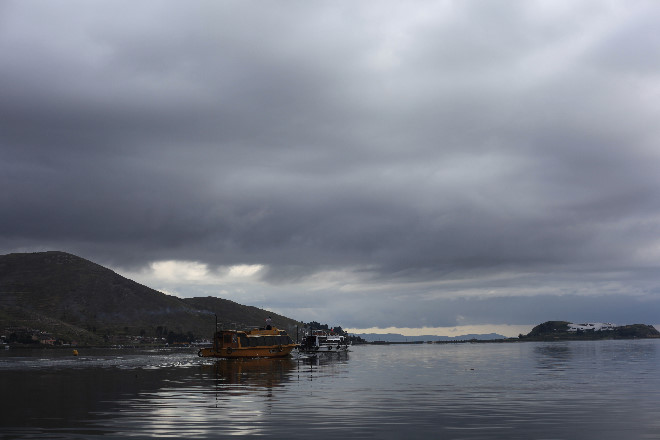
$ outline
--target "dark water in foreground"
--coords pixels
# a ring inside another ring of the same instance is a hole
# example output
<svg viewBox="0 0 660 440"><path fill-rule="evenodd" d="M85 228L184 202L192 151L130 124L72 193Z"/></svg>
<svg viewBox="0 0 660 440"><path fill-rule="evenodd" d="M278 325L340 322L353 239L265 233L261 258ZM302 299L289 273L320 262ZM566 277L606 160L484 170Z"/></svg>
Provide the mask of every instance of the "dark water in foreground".
<svg viewBox="0 0 660 440"><path fill-rule="evenodd" d="M487 344L356 346L350 354L317 359L215 361L196 357L195 351L80 350L80 356L72 357L69 350L9 351L0 353L0 438L194 438L221 438L237 435L289 439L363 438L394 439L404 438L459 439L660 439L660 340Z"/></svg>

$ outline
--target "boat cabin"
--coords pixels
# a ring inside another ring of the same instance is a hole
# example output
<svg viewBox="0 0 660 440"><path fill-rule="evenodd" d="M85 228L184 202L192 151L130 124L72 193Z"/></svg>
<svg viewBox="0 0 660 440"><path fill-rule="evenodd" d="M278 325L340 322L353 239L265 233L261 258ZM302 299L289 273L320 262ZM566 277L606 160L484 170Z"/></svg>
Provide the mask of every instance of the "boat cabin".
<svg viewBox="0 0 660 440"><path fill-rule="evenodd" d="M230 347L235 349L239 348L256 347L268 347L293 344L292 339L287 335L285 331L276 329L272 330L259 329L259 330L244 331L228 330L218 331L215 336L214 343L216 349L221 349Z"/></svg>

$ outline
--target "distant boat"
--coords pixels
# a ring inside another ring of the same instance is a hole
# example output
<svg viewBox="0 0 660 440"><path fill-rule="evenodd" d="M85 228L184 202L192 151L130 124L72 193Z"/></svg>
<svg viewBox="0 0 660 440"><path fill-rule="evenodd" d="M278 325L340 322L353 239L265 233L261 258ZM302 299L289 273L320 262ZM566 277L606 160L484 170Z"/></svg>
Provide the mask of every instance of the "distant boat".
<svg viewBox="0 0 660 440"><path fill-rule="evenodd" d="M323 331L315 331L310 335L304 336L298 349L300 353L314 354L325 353L347 352L350 345L344 336L330 333Z"/></svg>
<svg viewBox="0 0 660 440"><path fill-rule="evenodd" d="M242 331L236 330L222 330L215 333L213 340L213 346L200 349L198 353L199 357L236 358L271 358L284 357L289 355L293 349L297 346L284 330L280 330L275 327L269 328L261 328Z"/></svg>

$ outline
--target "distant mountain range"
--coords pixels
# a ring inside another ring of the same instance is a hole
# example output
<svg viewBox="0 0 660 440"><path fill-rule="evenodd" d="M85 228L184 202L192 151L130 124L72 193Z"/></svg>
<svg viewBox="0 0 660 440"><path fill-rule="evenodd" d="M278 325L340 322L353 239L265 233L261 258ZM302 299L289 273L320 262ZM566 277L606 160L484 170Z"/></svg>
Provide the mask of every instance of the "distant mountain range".
<svg viewBox="0 0 660 440"><path fill-rule="evenodd" d="M0 256L0 335L19 329L36 329L50 334L54 338L86 344L100 344L108 342L109 336L124 335L141 335L147 337L165 336L171 333L193 335L197 337L211 337L215 326L215 314L221 326L242 328L264 325L266 317L272 316L273 324L294 334L299 321L258 308L242 305L229 300L214 297L180 298L162 293L119 275L109 269L74 255L57 251L34 253L17 253Z"/></svg>
<svg viewBox="0 0 660 440"><path fill-rule="evenodd" d="M399 334L387 333L389 334L366 334L355 334L368 342L384 341L392 343L411 342L424 341L422 342L451 341L485 340L505 339L505 336L494 333L486 334L467 334L454 337L433 335L407 336Z"/></svg>
<svg viewBox="0 0 660 440"><path fill-rule="evenodd" d="M381 342L396 343L460 341L494 341L498 340L515 341L542 341L575 340L627 339L660 338L660 332L653 325L641 324L618 325L599 323L574 324L566 321L548 321L534 327L527 335L521 335L517 338L509 338L495 333L487 334L470 334L453 337L431 335L411 336L406 336L399 334L357 334L368 342Z"/></svg>

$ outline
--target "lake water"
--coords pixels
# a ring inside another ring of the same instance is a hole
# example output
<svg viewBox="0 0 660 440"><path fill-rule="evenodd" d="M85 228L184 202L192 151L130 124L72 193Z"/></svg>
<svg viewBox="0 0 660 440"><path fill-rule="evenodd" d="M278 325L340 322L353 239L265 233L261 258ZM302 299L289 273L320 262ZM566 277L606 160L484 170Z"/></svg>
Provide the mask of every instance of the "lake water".
<svg viewBox="0 0 660 440"><path fill-rule="evenodd" d="M573 439L585 440L660 439L660 340L539 343L400 345L354 347L350 353L319 358L272 360L215 360L198 358L193 350L152 351L81 349L79 357L73 357L70 350L3 351L0 355L0 388L3 400L0 410L0 438L82 438L86 439L139 438L223 438L235 435L288 439L370 438L383 439Z"/></svg>

